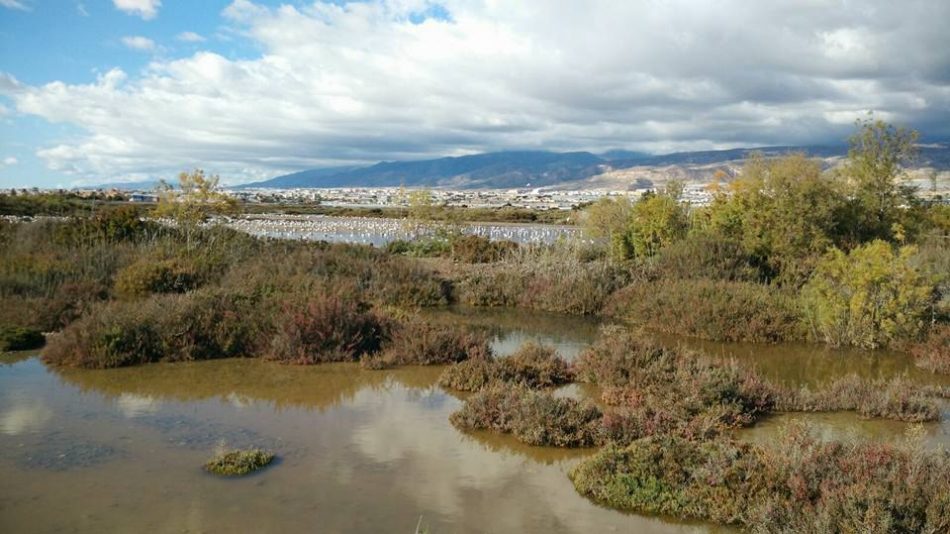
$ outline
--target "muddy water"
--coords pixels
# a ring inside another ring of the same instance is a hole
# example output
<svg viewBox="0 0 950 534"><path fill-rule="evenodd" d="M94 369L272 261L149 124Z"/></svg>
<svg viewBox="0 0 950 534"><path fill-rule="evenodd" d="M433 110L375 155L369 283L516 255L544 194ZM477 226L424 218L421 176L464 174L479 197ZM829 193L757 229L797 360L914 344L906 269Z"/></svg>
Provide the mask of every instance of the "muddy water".
<svg viewBox="0 0 950 534"><path fill-rule="evenodd" d="M350 363L295 368L253 360L230 360L146 366L106 371L51 370L30 354L0 356L0 532L288 532L413 532L419 522L431 532L704 532L718 529L620 513L596 506L575 493L565 473L589 452L527 447L506 436L461 433L448 423L448 415L460 406L460 400L436 386L440 368L413 368L368 372ZM807 346L746 346L668 339L757 366L768 375L794 383L813 383L823 376L855 372L877 377L907 372L922 382L941 382L930 375L918 374L901 355L830 352ZM431 320L473 324L492 329L495 352L505 355L530 338L553 345L571 359L596 337L598 325L590 320L524 312L453 309L432 314ZM775 440L780 426L790 419L806 419L830 438L899 440L909 425L882 421L865 421L852 414L782 414L740 434L753 442ZM269 448L279 454L278 464L254 476L232 480L218 479L202 472L200 465L220 446ZM941 423L924 426L929 444L946 444L950 438L946 413ZM558 393L584 397L585 389L574 386Z"/></svg>
<svg viewBox="0 0 950 534"><path fill-rule="evenodd" d="M527 447L506 436L461 433L449 424L448 416L461 402L435 385L440 368L415 368L368 372L351 363L292 368L251 359L153 365L105 371L51 370L35 358L20 354L0 361L0 532L414 532L419 521L432 532L709 532L711 527L624 514L594 505L576 493L566 476L567 470L589 452ZM217 447L265 447L280 454L278 465L242 479L218 479L199 468ZM582 342L566 333L556 338L513 328L512 337L534 337L567 348ZM499 349L516 342L501 332L495 339Z"/></svg>
<svg viewBox="0 0 950 534"><path fill-rule="evenodd" d="M832 348L821 345L804 343L760 344L715 342L649 332L659 342L673 346L684 346L723 360L735 360L739 365L754 369L773 382L793 386L819 387L830 380L852 374L872 379L902 376L922 385L950 386L950 376L933 374L916 367L909 355L892 351L872 351L844 348ZM494 342L497 352L504 354L512 352L520 342L532 339L544 342L554 341L559 351L571 360L596 338L600 326L595 320L516 310L490 310L459 307L439 312L434 316L474 325L499 325L503 327L502 333ZM774 415L754 426L737 432L737 437L760 443L780 438L785 425L798 422L807 423L817 435L825 439L878 441L896 442L903 440L914 425L880 419L864 419L853 413L790 413ZM921 425L926 447L950 449L950 402L943 401L940 421ZM577 388L572 392L576 398L590 393L590 389Z"/></svg>

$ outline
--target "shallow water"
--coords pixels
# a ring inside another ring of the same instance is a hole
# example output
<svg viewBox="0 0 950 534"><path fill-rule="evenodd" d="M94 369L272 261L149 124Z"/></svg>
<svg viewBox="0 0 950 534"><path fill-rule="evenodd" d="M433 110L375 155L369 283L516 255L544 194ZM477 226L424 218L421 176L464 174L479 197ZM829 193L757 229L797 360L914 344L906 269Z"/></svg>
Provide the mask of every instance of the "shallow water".
<svg viewBox="0 0 950 534"><path fill-rule="evenodd" d="M255 215L227 221L227 226L258 236L315 241L343 242L383 246L394 240L410 240L436 233L440 229L450 229L495 240L508 240L523 244L551 243L561 238L575 238L580 236L580 228L569 226L522 223L462 223L451 225L436 223L422 223L399 219L360 217L343 217L316 215Z"/></svg>
<svg viewBox="0 0 950 534"><path fill-rule="evenodd" d="M294 368L247 359L153 365L106 371L51 371L35 358L0 367L0 532L80 531L200 532L413 532L420 517L431 532L680 532L706 529L624 514L595 506L576 494L564 473L588 452L526 447L507 437L490 434L467 435L451 427L447 417L461 402L435 386L438 368L366 371L351 363ZM216 479L199 468L218 445L266 447L280 454L279 464L245 479Z"/></svg>
<svg viewBox="0 0 950 534"><path fill-rule="evenodd" d="M0 532L196 532L413 532L419 520L432 532L705 532L723 530L714 527L625 514L594 505L576 493L565 473L589 452L524 446L509 436L459 433L447 420L462 401L436 386L441 367L367 371L352 363L305 367L285 366L252 359L152 365L104 371L55 370L45 367L31 352L0 357ZM869 376L910 372L910 360L900 355L848 353L805 346L753 346L666 339L671 343L687 343L759 368L791 382L810 382L825 373L863 372ZM598 335L595 320L511 310L475 310L462 308L428 313L430 320L465 323L491 328L495 352L504 357L528 338L552 345L571 359ZM738 435L759 442L775 439L781 426L789 420L808 420L826 438L901 440L909 425L879 420L864 421L853 414L779 414ZM244 479L220 479L204 473L200 467L216 448L221 447L265 447L279 454L278 464ZM941 422L924 426L928 446L947 445L950 435L946 412ZM583 387L569 386L556 394L583 397L590 393ZM932 384L943 380L930 374L914 374L914 379Z"/></svg>

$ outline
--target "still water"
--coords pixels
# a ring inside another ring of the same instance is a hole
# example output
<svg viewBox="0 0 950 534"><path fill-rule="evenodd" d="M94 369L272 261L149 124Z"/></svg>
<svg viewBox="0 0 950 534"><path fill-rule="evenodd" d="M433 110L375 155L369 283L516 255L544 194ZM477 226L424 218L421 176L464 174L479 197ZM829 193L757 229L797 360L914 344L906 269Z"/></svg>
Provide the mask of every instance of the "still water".
<svg viewBox="0 0 950 534"><path fill-rule="evenodd" d="M419 521L430 532L721 532L721 528L626 514L594 505L576 493L565 473L591 450L570 451L525 446L506 436L461 433L449 424L448 416L461 405L460 399L436 386L441 367L367 371L351 363L296 368L249 359L154 365L103 371L55 370L28 353L0 356L0 532L414 532ZM431 313L430 320L468 323L490 329L497 354L506 355L530 338L552 345L572 359L598 335L594 321L518 311L478 311L454 309ZM705 350L752 364L754 350L768 349L758 362L763 371L794 382L810 382L823 373L872 368L879 375L909 372L907 357L827 352L806 346L773 347L706 344ZM851 414L781 414L739 434L746 439L768 442L787 418L806 418L833 438L899 440L909 425L880 421L864 421ZM220 479L203 473L200 465L220 446L269 448L280 456L277 465L244 479ZM946 445L950 434L944 421L926 426L929 442ZM786 358L800 358L798 366L779 363ZM913 375L920 381L934 382L932 375ZM669 338L669 343L698 343ZM581 387L569 394L588 395Z"/></svg>
<svg viewBox="0 0 950 534"><path fill-rule="evenodd" d="M572 226L519 223L467 223L449 224L412 222L404 219L395 219L364 217L343 217L316 215L251 215L226 221L226 226L254 235L275 238L317 241L342 242L381 246L395 240L410 240L433 235L440 230L458 231L464 234L475 235L494 240L508 240L523 244L549 244L561 239L582 237L580 228Z"/></svg>
<svg viewBox="0 0 950 534"><path fill-rule="evenodd" d="M0 532L414 532L419 521L432 532L708 532L711 528L625 514L595 506L575 492L565 472L591 450L573 451L525 446L506 436L461 433L449 424L448 417L462 402L436 385L441 368L415 368L368 372L351 363L296 367L251 360L228 360L154 365L103 371L51 370L37 359L19 355L2 359L0 379ZM264 447L279 453L279 464L245 479L219 479L204 473L199 466L220 446ZM527 338L536 338L569 352L590 339L591 326L545 334L554 327L540 318L518 327L496 327L494 345L500 354Z"/></svg>

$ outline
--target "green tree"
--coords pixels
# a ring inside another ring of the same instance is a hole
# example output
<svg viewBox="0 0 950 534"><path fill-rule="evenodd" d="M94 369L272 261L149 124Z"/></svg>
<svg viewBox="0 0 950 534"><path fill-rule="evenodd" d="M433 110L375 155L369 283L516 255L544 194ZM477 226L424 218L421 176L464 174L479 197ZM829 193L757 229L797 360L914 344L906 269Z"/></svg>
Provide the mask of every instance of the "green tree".
<svg viewBox="0 0 950 534"><path fill-rule="evenodd" d="M914 189L901 183L905 176L904 168L916 158L918 133L912 130L896 127L869 116L866 120L856 122L858 130L849 140L850 147L847 160L841 171L851 187L853 205L850 214L850 220L843 221L850 232L853 242L858 243L877 238L892 239L899 223L903 227L914 226L907 221L907 216L915 214L904 209L916 204Z"/></svg>
<svg viewBox="0 0 950 534"><path fill-rule="evenodd" d="M822 259L803 291L802 298L805 319L815 337L835 345L854 345L869 348L884 346L916 337L926 325L934 293L934 282L914 267L914 256L918 250L912 245L895 250L892 245L882 240L876 240L852 250L848 255L836 248L831 249Z"/></svg>
<svg viewBox="0 0 950 534"><path fill-rule="evenodd" d="M804 154L799 153L769 160L760 154L753 154L746 163L739 179L733 182L727 192L718 194L707 214L711 229L727 238L736 239L755 262L766 267L771 277L795 284L802 283L810 273L818 256L830 246L837 244L837 217L846 201L845 196L831 179L822 173L820 161L807 158Z"/></svg>
<svg viewBox="0 0 950 534"><path fill-rule="evenodd" d="M603 197L586 208L582 215L583 226L588 235L596 239L604 239L608 244L610 258L616 260L625 260L633 255L633 248L628 236L628 232L633 211L631 203L627 197Z"/></svg>
<svg viewBox="0 0 950 534"><path fill-rule="evenodd" d="M661 249L685 237L689 228L687 208L675 198L667 194L647 194L633 205L629 233L629 238L636 256L653 256Z"/></svg>

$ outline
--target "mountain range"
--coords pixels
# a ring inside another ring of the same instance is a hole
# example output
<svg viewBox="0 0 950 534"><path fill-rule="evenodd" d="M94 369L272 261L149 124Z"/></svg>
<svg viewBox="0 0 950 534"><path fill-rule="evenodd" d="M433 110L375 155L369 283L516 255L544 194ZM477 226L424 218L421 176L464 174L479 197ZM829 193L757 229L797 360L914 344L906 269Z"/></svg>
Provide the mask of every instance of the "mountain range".
<svg viewBox="0 0 950 534"><path fill-rule="evenodd" d="M707 182L715 175L735 176L746 158L754 151L770 157L799 151L824 161L827 166L832 166L847 154L847 146L785 146L723 150L682 152L660 155L654 155L622 150L613 150L598 154L586 152L508 151L427 160L382 162L372 165L313 169L275 177L264 181L233 186L234 189L263 188L285 189L298 188L354 187L428 187L462 189L542 187L564 189L628 189L652 186L669 179L679 179L688 182ZM915 169L933 168L944 174L950 170L950 142L921 145ZM156 182L107 184L102 188L147 189Z"/></svg>

